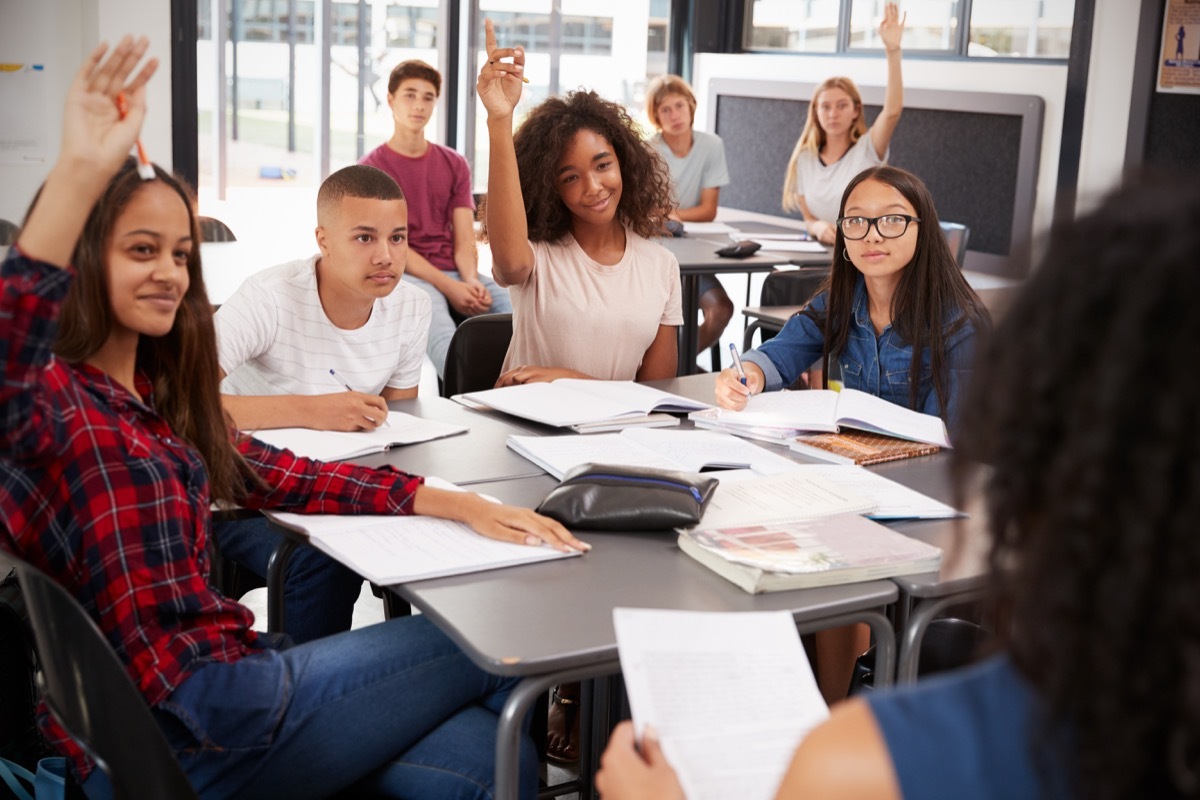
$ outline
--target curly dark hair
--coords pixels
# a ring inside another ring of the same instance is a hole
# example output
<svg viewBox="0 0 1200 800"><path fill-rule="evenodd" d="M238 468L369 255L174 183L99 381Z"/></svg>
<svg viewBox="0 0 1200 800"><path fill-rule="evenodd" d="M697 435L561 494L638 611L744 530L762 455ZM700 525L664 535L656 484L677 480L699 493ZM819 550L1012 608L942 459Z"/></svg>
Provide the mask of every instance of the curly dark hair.
<svg viewBox="0 0 1200 800"><path fill-rule="evenodd" d="M960 472L968 462L987 463L992 470L985 496L994 536L991 564L994 592L1013 618L1008 648L1014 664L1044 699L1050 719L1067 725L1040 725L1041 749L1069 765L1081 798L1194 797L1200 790L1200 519L1200 379L1198 372L1194 307L1200 294L1200 187L1174 178L1143 176L1133 179L1076 223L1053 231L1044 262L1006 316L980 362L963 411L964 425L955 450Z"/></svg>
<svg viewBox="0 0 1200 800"><path fill-rule="evenodd" d="M617 220L645 238L660 235L666 218L673 206L669 173L665 161L643 140L642 131L621 105L601 98L596 92L579 90L562 97L551 97L533 109L513 136L530 241L558 241L570 231L572 216L560 198L556 181L559 162L565 149L577 132L587 129L604 137L611 145L620 168L623 187L616 214ZM477 216L483 222L482 236L486 238L486 197Z"/></svg>
<svg viewBox="0 0 1200 800"><path fill-rule="evenodd" d="M979 336L985 337L991 326L990 314L966 281L941 229L932 197L923 182L915 175L897 167L879 166L863 170L846 186L839 208L839 217L843 215L849 196L858 185L867 180L875 180L896 188L912 206L921 222L917 224L917 243L912 261L903 269L893 300L893 328L901 339L912 346L911 376L921 375L923 349L929 348L932 383L943 419L949 417L946 354L946 341L964 325L972 324ZM820 314L808 307L803 312L821 326L824 334L823 376L828 376L830 359L841 355L847 344L855 288L859 272L845 254L845 241L839 226L836 232L830 275L817 292L829 290L827 313ZM917 408L921 381L915 379L910 382L910 407Z"/></svg>

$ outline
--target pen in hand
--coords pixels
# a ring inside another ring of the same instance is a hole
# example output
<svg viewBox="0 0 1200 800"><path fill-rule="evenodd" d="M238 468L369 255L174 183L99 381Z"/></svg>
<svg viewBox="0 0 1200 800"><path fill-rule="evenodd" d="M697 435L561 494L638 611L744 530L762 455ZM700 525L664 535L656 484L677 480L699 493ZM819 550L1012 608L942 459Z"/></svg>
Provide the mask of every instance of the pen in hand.
<svg viewBox="0 0 1200 800"><path fill-rule="evenodd" d="M743 386L747 386L747 378L738 352L734 343L730 342L729 347L732 357L733 365L739 380Z"/></svg>
<svg viewBox="0 0 1200 800"><path fill-rule="evenodd" d="M329 373L333 378L336 381L349 392L355 392L336 372L333 368L329 368ZM391 427L385 415L381 423L384 426ZM377 423L374 418L364 415L364 418L367 419L373 423Z"/></svg>

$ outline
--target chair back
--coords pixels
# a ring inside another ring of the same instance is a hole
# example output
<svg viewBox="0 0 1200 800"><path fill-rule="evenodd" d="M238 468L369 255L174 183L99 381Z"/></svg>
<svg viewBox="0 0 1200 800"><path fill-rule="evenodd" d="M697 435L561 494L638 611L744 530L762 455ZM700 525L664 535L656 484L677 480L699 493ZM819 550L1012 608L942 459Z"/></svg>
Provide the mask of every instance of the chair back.
<svg viewBox="0 0 1200 800"><path fill-rule="evenodd" d="M55 718L104 770L109 778L116 798L151 797L190 798L197 797L148 707L100 630L80 605L62 586L34 567L14 557L42 669L40 683L43 696Z"/></svg>
<svg viewBox="0 0 1200 800"><path fill-rule="evenodd" d="M212 217L198 216L197 220L200 228L202 242L224 242L237 241L236 237L230 228L220 220Z"/></svg>
<svg viewBox="0 0 1200 800"><path fill-rule="evenodd" d="M821 284L829 275L829 268L807 268L796 271L777 271L768 274L764 280L760 298L760 306L797 306L806 304L814 295Z"/></svg>
<svg viewBox="0 0 1200 800"><path fill-rule="evenodd" d="M457 328L451 340L445 364L441 395L447 397L467 392L479 391L492 388L499 376L512 336L512 315L508 313L480 315L468 318Z"/></svg>
<svg viewBox="0 0 1200 800"><path fill-rule="evenodd" d="M19 230L18 225L6 219L0 219L0 246L10 246L14 244Z"/></svg>
<svg viewBox="0 0 1200 800"><path fill-rule="evenodd" d="M961 269L963 268L969 237L969 229L966 225L950 222L938 221L951 251Z"/></svg>

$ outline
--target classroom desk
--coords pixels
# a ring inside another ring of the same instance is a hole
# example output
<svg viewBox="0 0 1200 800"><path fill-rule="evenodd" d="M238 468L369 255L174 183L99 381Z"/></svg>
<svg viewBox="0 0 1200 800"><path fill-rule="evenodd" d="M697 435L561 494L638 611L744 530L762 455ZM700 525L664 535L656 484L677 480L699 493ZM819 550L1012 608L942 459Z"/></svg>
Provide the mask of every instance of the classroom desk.
<svg viewBox="0 0 1200 800"><path fill-rule="evenodd" d="M898 599L895 583L880 581L756 595L748 594L678 551L673 533L588 533L580 535L595 548L582 557L397 585L390 588L425 614L450 636L478 666L494 674L520 677L501 714L497 746L497 798L516 798L520 724L537 698L555 684L616 674L620 668L611 611L617 606L712 611L788 611L802 633L858 622L869 624L879 644L880 674L885 677L894 657L894 630L881 609ZM540 499L557 482L545 475L473 486L506 502L528 505ZM593 771L585 752L579 768L585 784ZM588 786L580 796L591 797Z"/></svg>
<svg viewBox="0 0 1200 800"><path fill-rule="evenodd" d="M987 557L990 540L984 525L985 519L982 509L971 509L972 515L964 520L910 520L889 523L889 527L942 549L944 556L939 572L892 577L901 592L895 625L899 640L897 683L908 683L916 679L921 644L931 621L946 608L979 599L985 595L988 568ZM873 471L948 504L955 505L954 488L948 468L951 458L948 452L872 466ZM706 374L647 382L656 388L705 402L713 402L714 376ZM801 454L779 450L797 461L820 463ZM763 442L755 443L773 450L779 447Z"/></svg>

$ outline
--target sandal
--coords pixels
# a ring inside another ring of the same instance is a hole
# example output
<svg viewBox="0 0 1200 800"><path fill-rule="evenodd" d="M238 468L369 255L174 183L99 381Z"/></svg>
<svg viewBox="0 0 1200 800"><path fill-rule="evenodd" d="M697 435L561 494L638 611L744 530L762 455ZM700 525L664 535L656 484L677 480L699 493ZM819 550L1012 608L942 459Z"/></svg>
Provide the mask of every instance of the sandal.
<svg viewBox="0 0 1200 800"><path fill-rule="evenodd" d="M579 683L561 685L554 688L548 716L548 721L546 757L550 760L559 763L573 763L579 760L580 719L579 714ZM567 696L562 691L567 689ZM568 695L574 693L574 698Z"/></svg>

